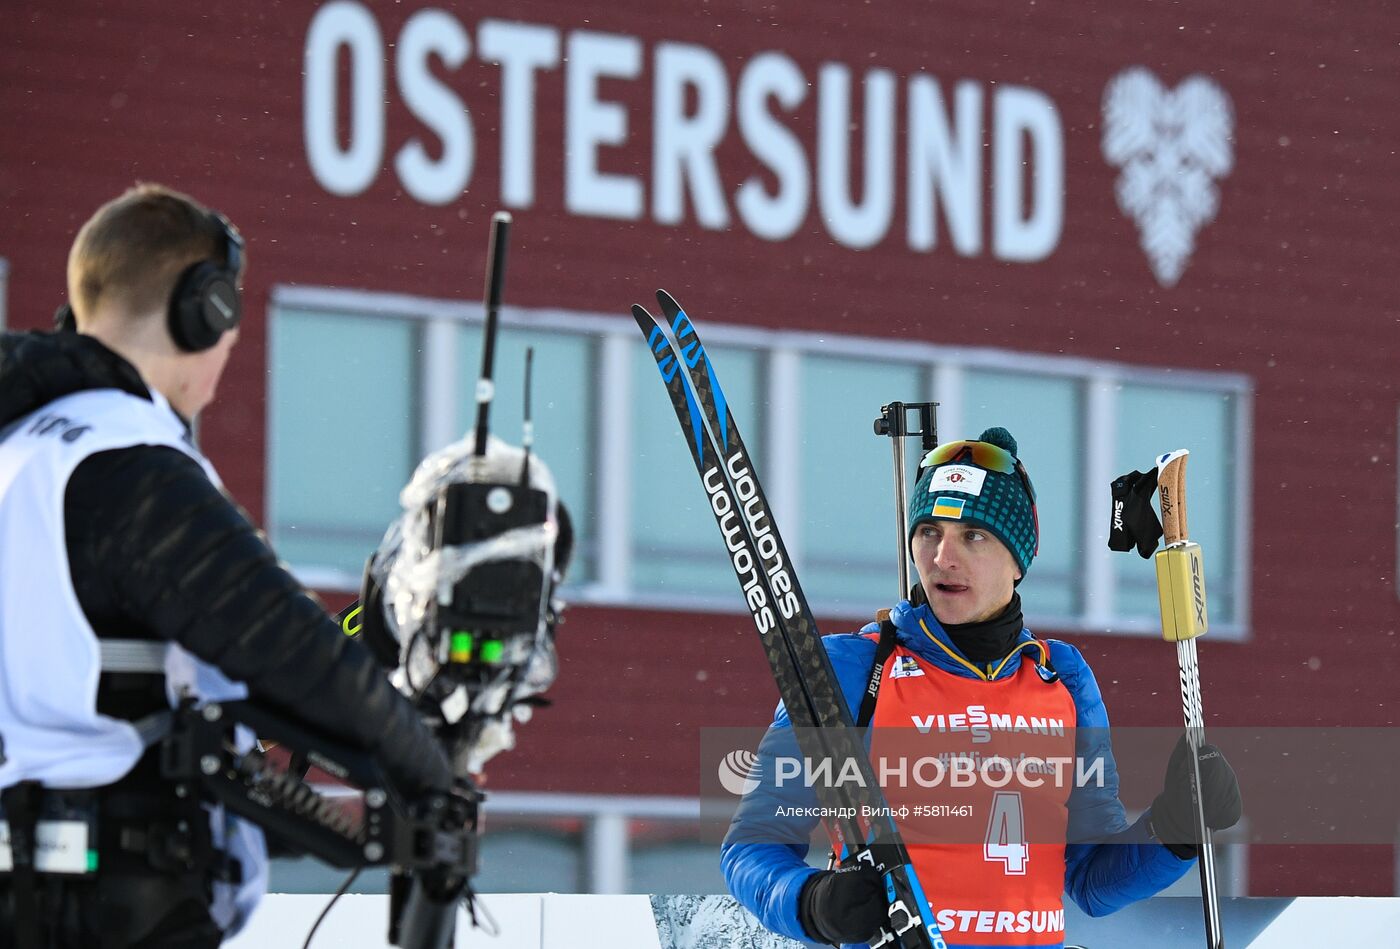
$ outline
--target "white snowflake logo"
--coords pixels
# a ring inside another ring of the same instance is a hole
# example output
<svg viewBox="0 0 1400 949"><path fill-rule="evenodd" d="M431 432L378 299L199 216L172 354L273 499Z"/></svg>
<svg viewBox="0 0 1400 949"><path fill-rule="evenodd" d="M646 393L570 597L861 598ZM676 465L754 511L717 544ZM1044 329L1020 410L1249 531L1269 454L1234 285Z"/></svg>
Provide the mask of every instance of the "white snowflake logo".
<svg viewBox="0 0 1400 949"><path fill-rule="evenodd" d="M1104 123L1103 154L1110 163L1122 169L1115 188L1120 208L1138 223L1143 249L1157 278L1163 286L1174 286L1179 280L1193 250L1196 231L1215 217L1220 200L1215 181L1232 171L1233 111L1228 97L1218 85L1203 75L1186 77L1174 90L1167 90L1149 70L1136 66L1120 73L1106 86L1103 102Z"/></svg>

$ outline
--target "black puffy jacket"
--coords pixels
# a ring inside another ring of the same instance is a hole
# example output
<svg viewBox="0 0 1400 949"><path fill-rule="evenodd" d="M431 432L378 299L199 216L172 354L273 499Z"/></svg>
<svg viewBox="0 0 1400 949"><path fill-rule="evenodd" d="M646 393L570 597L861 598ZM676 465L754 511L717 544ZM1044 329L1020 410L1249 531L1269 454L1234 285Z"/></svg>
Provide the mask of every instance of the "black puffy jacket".
<svg viewBox="0 0 1400 949"><path fill-rule="evenodd" d="M66 541L71 574L79 602L98 636L172 640L232 678L246 682L254 699L277 708L323 734L370 752L410 793L451 785L449 762L408 701L392 687L367 650L344 635L320 604L286 571L242 511L208 479L199 464L176 448L140 446L94 454L82 462L71 477L65 492ZM149 400L150 393L135 367L94 338L71 333L13 333L0 335L0 429L58 398L84 389L115 388ZM99 690L99 709L121 708L121 697Z"/></svg>

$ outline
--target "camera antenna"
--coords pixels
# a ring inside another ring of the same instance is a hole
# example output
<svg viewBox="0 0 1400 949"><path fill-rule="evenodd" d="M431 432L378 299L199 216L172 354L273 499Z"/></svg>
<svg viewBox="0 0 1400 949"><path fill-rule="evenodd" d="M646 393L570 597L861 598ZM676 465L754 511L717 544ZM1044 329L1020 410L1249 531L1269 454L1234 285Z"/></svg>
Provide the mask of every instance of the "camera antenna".
<svg viewBox="0 0 1400 949"><path fill-rule="evenodd" d="M532 382L533 346L527 346L525 357L524 388L524 410L522 444L524 455L520 479L520 487L529 487L529 465L534 433L532 418Z"/></svg>
<svg viewBox="0 0 1400 949"><path fill-rule="evenodd" d="M512 220L510 212L498 211L493 216L487 256L487 278L484 301L486 313L482 368L476 391L477 412L474 453L475 457L484 457L489 429L489 413L494 394L493 374L494 370L495 345L498 331L498 313L504 285L508 231Z"/></svg>

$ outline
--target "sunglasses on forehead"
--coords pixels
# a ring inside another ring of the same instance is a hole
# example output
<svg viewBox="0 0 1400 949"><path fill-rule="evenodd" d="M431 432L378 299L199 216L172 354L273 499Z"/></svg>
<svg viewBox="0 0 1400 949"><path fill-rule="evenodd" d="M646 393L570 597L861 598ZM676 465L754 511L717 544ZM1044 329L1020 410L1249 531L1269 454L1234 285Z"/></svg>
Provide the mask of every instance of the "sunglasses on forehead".
<svg viewBox="0 0 1400 949"><path fill-rule="evenodd" d="M946 464L968 461L981 468L1008 474L1016 474L1020 479L1033 505L1036 501L1035 491L1023 464L1007 450L987 442L966 440L946 443L938 446L927 453L920 464L920 468L933 468Z"/></svg>

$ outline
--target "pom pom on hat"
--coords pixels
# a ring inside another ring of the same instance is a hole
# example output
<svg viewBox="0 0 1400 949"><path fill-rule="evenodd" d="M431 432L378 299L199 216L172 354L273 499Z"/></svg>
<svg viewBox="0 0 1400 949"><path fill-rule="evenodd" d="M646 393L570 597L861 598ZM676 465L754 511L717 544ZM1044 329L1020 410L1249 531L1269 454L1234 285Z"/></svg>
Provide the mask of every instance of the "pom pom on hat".
<svg viewBox="0 0 1400 949"><path fill-rule="evenodd" d="M999 426L986 429L977 440L995 445L1008 451L1014 456L1019 457L1017 442L1007 429Z"/></svg>

